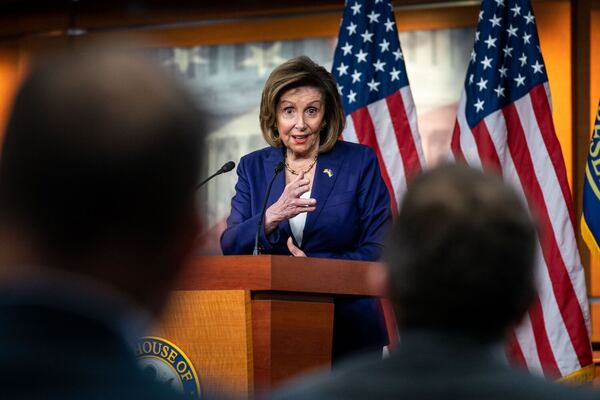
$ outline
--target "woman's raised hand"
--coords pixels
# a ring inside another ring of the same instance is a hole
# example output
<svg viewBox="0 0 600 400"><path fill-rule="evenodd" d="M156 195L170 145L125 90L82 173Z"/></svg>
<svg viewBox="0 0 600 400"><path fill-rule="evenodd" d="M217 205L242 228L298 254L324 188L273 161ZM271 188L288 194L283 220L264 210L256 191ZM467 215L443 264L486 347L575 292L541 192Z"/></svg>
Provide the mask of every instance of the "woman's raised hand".
<svg viewBox="0 0 600 400"><path fill-rule="evenodd" d="M301 249L294 245L292 237L290 236L287 241L287 245L290 252L292 256L297 257L307 257L306 255Z"/></svg>
<svg viewBox="0 0 600 400"><path fill-rule="evenodd" d="M303 212L313 212L316 208L316 199L312 198L300 198L303 194L310 190L310 181L304 178L304 172L300 172L298 176L287 185L279 199L266 210L265 217L265 233L268 234L274 230L280 222L294 217Z"/></svg>

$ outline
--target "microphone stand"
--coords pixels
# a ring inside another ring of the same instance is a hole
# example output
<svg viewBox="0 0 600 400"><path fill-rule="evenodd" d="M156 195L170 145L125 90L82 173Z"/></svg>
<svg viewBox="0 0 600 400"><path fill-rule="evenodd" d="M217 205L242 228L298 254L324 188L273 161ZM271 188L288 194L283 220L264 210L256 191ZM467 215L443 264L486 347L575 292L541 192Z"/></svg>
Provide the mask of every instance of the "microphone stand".
<svg viewBox="0 0 600 400"><path fill-rule="evenodd" d="M218 170L218 171L204 180L196 186L196 189L198 189L201 187L213 178L218 175L222 174L223 172L222 170Z"/></svg>
<svg viewBox="0 0 600 400"><path fill-rule="evenodd" d="M201 182L196 186L196 190L197 190L209 181L216 176L230 171L235 167L235 163L233 161L229 161L223 165L218 171Z"/></svg>
<svg viewBox="0 0 600 400"><path fill-rule="evenodd" d="M261 212L260 218L257 225L253 255L260 255L259 244L259 240L261 228L262 228L265 216L267 204L271 189L275 179L279 173L283 170L284 166L284 162L279 162L276 166L274 170L274 174L268 186Z"/></svg>

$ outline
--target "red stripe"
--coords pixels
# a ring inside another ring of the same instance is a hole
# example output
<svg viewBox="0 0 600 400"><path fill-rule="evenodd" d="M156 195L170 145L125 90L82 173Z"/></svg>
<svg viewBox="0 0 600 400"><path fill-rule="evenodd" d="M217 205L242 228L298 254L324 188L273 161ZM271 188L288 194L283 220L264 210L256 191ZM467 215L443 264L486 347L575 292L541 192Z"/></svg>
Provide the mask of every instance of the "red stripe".
<svg viewBox="0 0 600 400"><path fill-rule="evenodd" d="M519 343L514 332L510 332L508 336L507 345L507 349L506 351L512 364L525 368L527 367L526 360Z"/></svg>
<svg viewBox="0 0 600 400"><path fill-rule="evenodd" d="M484 169L502 173L501 172L501 164L496 149L484 120L481 120L476 126L471 129L478 151L481 162Z"/></svg>
<svg viewBox="0 0 600 400"><path fill-rule="evenodd" d="M514 104L510 103L502 110L506 121L508 134L507 141L522 187L526 190L530 208L535 211L540 223L540 238L543 256L546 262L554 294L562 317L581 366L589 365L592 360L589 340L584 317L558 246L556 238L550 220L550 215L544 200L542 190L536 176L529 150L525 139L525 135Z"/></svg>
<svg viewBox="0 0 600 400"><path fill-rule="evenodd" d="M408 183L411 177L421 169L420 162L412 133L411 127L408 119L400 91L397 91L385 98L395 133L397 143L401 157L404 166L405 178Z"/></svg>
<svg viewBox="0 0 600 400"><path fill-rule="evenodd" d="M381 298L380 303L383 311L386 327L388 334L389 341L388 350L391 352L397 349L398 342L399 338L396 320L394 312L392 303L389 299Z"/></svg>
<svg viewBox="0 0 600 400"><path fill-rule="evenodd" d="M459 124L457 119L455 123L454 129L451 140L451 148L454 155L455 159L462 161L466 161L460 145L460 137L461 133Z"/></svg>
<svg viewBox="0 0 600 400"><path fill-rule="evenodd" d="M538 296L536 295L532 306L529 311L529 316L530 318L538 355L545 374L548 378L554 379L560 377L561 374L556 361L553 350L548 338L541 302Z"/></svg>
<svg viewBox="0 0 600 400"><path fill-rule="evenodd" d="M572 225L575 226L574 212L572 200L567 178L564 160L560 144L556 135L551 114L551 109L544 85L540 84L530 91L530 96L535 116L552 163L562 191L564 200L567 206Z"/></svg>
<svg viewBox="0 0 600 400"><path fill-rule="evenodd" d="M374 125L367 107L361 107L350 114L353 120L355 130L359 143L361 143L369 146L374 150L377 157L382 177L388 189L390 197L392 211L394 217L396 217L398 205L395 198L395 193L392 186L390 177L387 170L376 138Z"/></svg>

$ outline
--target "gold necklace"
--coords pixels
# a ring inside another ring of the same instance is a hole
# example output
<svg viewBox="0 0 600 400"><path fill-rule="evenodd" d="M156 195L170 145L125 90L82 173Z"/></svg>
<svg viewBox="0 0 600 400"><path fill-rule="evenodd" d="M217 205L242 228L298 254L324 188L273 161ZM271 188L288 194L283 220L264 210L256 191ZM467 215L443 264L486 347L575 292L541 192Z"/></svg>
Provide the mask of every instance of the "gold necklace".
<svg viewBox="0 0 600 400"><path fill-rule="evenodd" d="M308 173L314 166L316 163L318 155L317 154L312 162L305 171L303 171L304 174ZM286 159L285 164L285 166L288 171L292 174L295 175L299 175L297 174L299 173L292 169L291 168ZM286 157L287 159L287 154Z"/></svg>

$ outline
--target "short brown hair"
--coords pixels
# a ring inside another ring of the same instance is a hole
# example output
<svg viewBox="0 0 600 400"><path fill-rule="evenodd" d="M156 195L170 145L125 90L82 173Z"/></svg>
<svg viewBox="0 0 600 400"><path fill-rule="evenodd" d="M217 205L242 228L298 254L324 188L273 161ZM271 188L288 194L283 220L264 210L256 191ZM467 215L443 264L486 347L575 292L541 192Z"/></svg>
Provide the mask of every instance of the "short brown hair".
<svg viewBox="0 0 600 400"><path fill-rule="evenodd" d="M439 166L417 177L409 183L395 224L387 243L385 257L391 276L390 284L399 325L405 330L416 329L462 332L486 341L499 339L522 319L534 297L534 265L536 250L536 225L526 206L517 193L497 176L469 168L465 165L453 164Z"/></svg>
<svg viewBox="0 0 600 400"><path fill-rule="evenodd" d="M266 82L262 94L259 119L263 136L267 143L274 147L281 147L282 143L276 125L276 108L282 94L287 90L302 86L309 86L317 88L322 94L325 105L324 121L326 129L321 134L319 152L324 153L332 149L345 126L345 117L335 81L331 75L324 67L320 66L306 56L300 56L289 60L273 70Z"/></svg>
<svg viewBox="0 0 600 400"><path fill-rule="evenodd" d="M43 238L48 251L67 251L93 248L103 240L113 240L115 236L139 239L143 244L153 240L161 244L181 229L178 225L189 220L201 161L204 121L188 93L156 66L139 57L102 47L90 47L80 51L65 51L50 56L35 65L17 94L3 143L0 173L0 209L2 220L28 227L32 234ZM52 99L52 93L60 93L60 99ZM134 112L125 111L134 104Z"/></svg>

